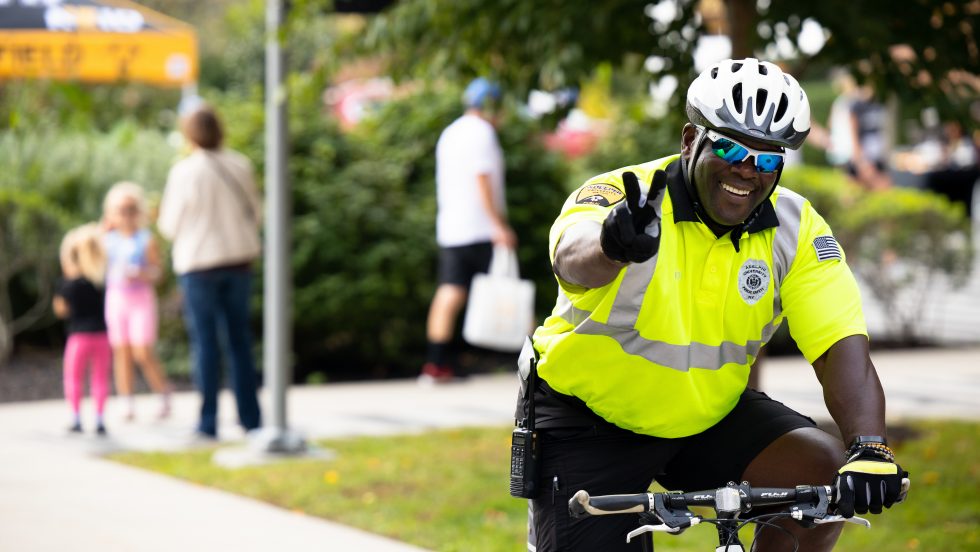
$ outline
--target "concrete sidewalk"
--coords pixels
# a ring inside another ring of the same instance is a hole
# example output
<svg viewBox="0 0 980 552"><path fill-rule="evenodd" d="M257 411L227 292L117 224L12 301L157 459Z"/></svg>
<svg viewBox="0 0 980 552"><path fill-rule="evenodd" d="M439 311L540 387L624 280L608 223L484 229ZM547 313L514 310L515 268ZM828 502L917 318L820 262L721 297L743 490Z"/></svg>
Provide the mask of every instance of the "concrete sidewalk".
<svg viewBox="0 0 980 552"><path fill-rule="evenodd" d="M195 422L198 399L193 392L175 396L173 417L163 422L152 419L157 407L155 397L145 396L137 400L138 421L123 423L119 409L110 402L107 420L110 436L101 440L91 434L67 436L68 411L63 401L0 404L0 550L47 551L129 550L144 551L222 549L241 551L261 550L410 551L417 548L323 520L297 514L259 502L128 467L100 458L103 454L118 450L181 450L189 447L189 431ZM517 377L512 374L473 377L465 382L436 387L420 387L412 380L304 386L292 389L289 395L290 426L311 438L399 434L456 426L499 426L511 424ZM883 352L872 355L887 393L889 423L920 418L980 419L980 348ZM829 418L811 368L801 358L770 358L763 373L763 387L772 397L820 420ZM233 399L225 393L221 400L221 441L230 444L243 439L236 427Z"/></svg>

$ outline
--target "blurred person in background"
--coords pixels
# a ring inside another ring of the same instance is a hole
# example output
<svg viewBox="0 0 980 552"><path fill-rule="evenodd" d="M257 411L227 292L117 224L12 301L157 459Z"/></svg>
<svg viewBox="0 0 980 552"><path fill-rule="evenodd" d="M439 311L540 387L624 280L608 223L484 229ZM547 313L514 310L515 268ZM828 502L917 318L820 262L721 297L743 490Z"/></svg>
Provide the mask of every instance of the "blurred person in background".
<svg viewBox="0 0 980 552"><path fill-rule="evenodd" d="M222 350L227 359L240 422L245 432L261 427L261 416L257 393L257 374L252 352L249 301L251 295L252 265L261 253L259 231L262 206L251 162L240 153L223 147L223 128L216 111L201 103L181 118L181 132L191 147L191 153L171 168L161 203L157 224L161 233L173 242L173 266L183 293L185 320L192 348L194 380L203 398L196 432L201 439L216 439L218 434L218 398L222 376Z"/></svg>
<svg viewBox="0 0 980 552"><path fill-rule="evenodd" d="M849 174L868 190L881 190L892 186L887 170L889 148L886 131L888 112L885 106L874 98L873 89L868 86L861 86L856 90L855 95L850 104L850 126L853 148L852 156L847 166Z"/></svg>
<svg viewBox="0 0 980 552"><path fill-rule="evenodd" d="M96 412L96 433L101 436L106 435L104 412L109 392L109 382L112 353L106 329L104 303L105 292L103 287L106 256L101 243L102 234L97 224L91 223L71 230L63 239L60 250L60 260L64 278L54 296L53 309L57 316L67 320L68 339L65 348L63 360L63 371L64 393L72 412L72 421L69 427L70 433L82 433L81 402L84 391L83 379L87 367L89 371L90 391Z"/></svg>
<svg viewBox="0 0 980 552"><path fill-rule="evenodd" d="M172 388L155 350L158 326L157 296L154 286L162 274L159 248L147 224L144 194L140 186L131 182L121 182L114 185L107 194L103 206L103 224L106 231L104 241L107 257L105 316L110 342L113 348L114 370L117 393L126 399L126 421L135 419L134 388L134 362L138 364L150 388L161 396L161 405L158 415L161 419L170 416L170 399Z"/></svg>
<svg viewBox="0 0 980 552"><path fill-rule="evenodd" d="M859 290L827 223L804 197L778 185L787 150L801 147L811 129L809 100L797 81L774 64L750 58L722 61L702 72L689 86L680 153L596 175L569 196L551 230L549 244L560 292L555 309L533 336L539 378L534 398L541 462L538 474L539 494L530 501L529 550L640 550L641 541L625 542L638 520L628 515L570 519L568 501L580 488L592 495L644 493L654 480L671 490L700 491L744 480L756 487L790 487L800 484L836 486L839 514L878 513L901 499L904 473L887 444L884 395L871 358ZM792 336L813 369L843 440L818 428L814 421L748 386L751 363L785 318ZM841 532L840 524L808 529L784 519L756 532L753 550L788 550L795 538L801 552L831 551Z"/></svg>
<svg viewBox="0 0 980 552"><path fill-rule="evenodd" d="M852 106L856 99L858 89L855 80L846 70L837 69L832 72L832 86L837 95L831 105L826 130L814 121L812 127L809 141L825 150L827 159L833 166L846 170L853 159L855 147L855 138Z"/></svg>
<svg viewBox="0 0 980 552"><path fill-rule="evenodd" d="M501 97L500 86L484 78L477 78L470 83L463 94L465 112L442 132L436 147L437 217L436 224L439 249L438 286L430 306L427 323L427 358L419 377L420 383L444 382L452 380L456 374L456 364L452 348L452 342L458 315L466 303L469 286L475 274L488 272L494 245L516 248L517 238L507 220L504 182L505 166L503 153L497 138L494 116Z"/></svg>
<svg viewBox="0 0 980 552"><path fill-rule="evenodd" d="M847 172L853 181L867 189L873 190L884 189L892 185L887 170L887 158L889 149L886 130L888 115L886 107L874 99L873 90L868 86L859 86L852 75L843 69L837 69L832 74L832 83L837 95L832 103L826 129L813 120L810 142L826 151L827 161Z"/></svg>
<svg viewBox="0 0 980 552"><path fill-rule="evenodd" d="M978 144L974 141L973 137L965 132L962 124L957 121L948 121L943 125L944 133L944 142L942 167L954 169L959 168L965 169L976 168L980 163L980 151L978 151Z"/></svg>

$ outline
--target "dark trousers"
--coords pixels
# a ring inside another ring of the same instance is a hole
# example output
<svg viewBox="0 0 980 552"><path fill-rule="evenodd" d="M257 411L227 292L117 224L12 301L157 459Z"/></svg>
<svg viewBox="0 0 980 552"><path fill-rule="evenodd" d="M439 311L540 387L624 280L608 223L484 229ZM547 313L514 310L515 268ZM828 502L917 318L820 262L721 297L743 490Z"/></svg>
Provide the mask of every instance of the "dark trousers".
<svg viewBox="0 0 980 552"><path fill-rule="evenodd" d="M193 371L195 382L202 396L201 414L197 430L214 437L217 433L217 408L222 376L222 348L230 366L230 383L236 398L240 423L247 431L261 426L261 417L257 394L257 376L251 349L252 343L249 326L249 302L251 282L251 272L237 268L211 270L180 275L179 281L184 295L185 317L192 348Z"/></svg>

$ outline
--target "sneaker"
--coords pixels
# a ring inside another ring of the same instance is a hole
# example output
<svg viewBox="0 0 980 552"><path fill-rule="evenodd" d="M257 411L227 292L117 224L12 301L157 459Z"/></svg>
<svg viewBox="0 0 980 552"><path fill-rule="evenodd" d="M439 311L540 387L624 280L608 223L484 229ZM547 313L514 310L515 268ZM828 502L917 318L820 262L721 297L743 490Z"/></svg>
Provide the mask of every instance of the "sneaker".
<svg viewBox="0 0 980 552"><path fill-rule="evenodd" d="M81 424L76 422L68 428L68 433L78 434L82 433L82 429Z"/></svg>
<svg viewBox="0 0 980 552"><path fill-rule="evenodd" d="M421 373L418 377L419 384L429 384L446 383L452 381L455 377L454 371L451 367L443 365L438 365L434 363L426 363L423 367Z"/></svg>
<svg viewBox="0 0 980 552"><path fill-rule="evenodd" d="M107 436L107 431L104 425L103 424L99 424L96 429L96 433L98 437L103 437Z"/></svg>

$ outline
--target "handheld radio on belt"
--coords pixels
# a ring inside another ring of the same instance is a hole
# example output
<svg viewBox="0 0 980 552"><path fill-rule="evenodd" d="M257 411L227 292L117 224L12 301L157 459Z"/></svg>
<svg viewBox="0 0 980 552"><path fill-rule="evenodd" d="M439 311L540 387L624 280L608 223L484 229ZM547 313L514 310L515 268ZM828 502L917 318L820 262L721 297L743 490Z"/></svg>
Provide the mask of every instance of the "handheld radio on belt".
<svg viewBox="0 0 980 552"><path fill-rule="evenodd" d="M538 435L535 429L534 396L537 383L537 375L536 371L537 355L530 338L527 338L518 359L518 372L520 383L517 412L515 418L515 428L512 433L511 467L510 480L510 495L520 498L534 498L538 492L538 483L537 479L540 454Z"/></svg>

